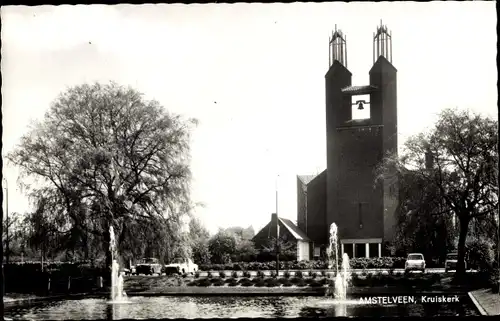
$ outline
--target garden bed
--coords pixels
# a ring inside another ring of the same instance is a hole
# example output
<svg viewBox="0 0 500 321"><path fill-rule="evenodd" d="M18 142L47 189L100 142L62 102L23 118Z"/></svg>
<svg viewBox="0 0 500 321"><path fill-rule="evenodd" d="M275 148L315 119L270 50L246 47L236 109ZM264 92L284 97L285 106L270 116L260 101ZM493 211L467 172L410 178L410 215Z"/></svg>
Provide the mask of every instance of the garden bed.
<svg viewBox="0 0 500 321"><path fill-rule="evenodd" d="M188 276L182 277L178 276L172 277L167 276L151 277L144 277L140 276L126 277L124 285L126 292L136 293L153 292L162 291L168 288L188 288L192 287L201 288L292 288L304 289L325 288L333 285L333 279L321 276L287 276L282 277L264 276L256 276L252 277L244 276L238 276L212 275L208 277L202 277ZM443 290L452 291L463 287L451 285L451 278L443 274L416 274L412 275L398 274L366 273L366 275L352 275L350 282L350 287L355 288L390 288L397 287L398 289L416 291L439 291Z"/></svg>

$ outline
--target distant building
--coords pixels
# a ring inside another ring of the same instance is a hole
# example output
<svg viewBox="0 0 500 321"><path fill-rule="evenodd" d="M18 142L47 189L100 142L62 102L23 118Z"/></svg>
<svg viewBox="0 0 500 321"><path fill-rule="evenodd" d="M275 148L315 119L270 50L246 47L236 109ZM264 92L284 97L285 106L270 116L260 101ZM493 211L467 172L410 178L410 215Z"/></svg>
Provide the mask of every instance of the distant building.
<svg viewBox="0 0 500 321"><path fill-rule="evenodd" d="M260 250L269 244L269 240L275 239L278 232L277 224L279 224L279 236L282 241L286 242L290 242L294 244L297 255L297 261L310 260L310 245L311 241L304 232L299 229L295 223L288 219L277 217L276 213L273 213L271 217L271 221L254 236L253 241L257 249Z"/></svg>
<svg viewBox="0 0 500 321"><path fill-rule="evenodd" d="M325 76L326 88L326 115L327 169L316 176L297 176L297 227L310 241L309 258L323 256L328 245L329 228L333 221L337 224L342 253L346 253L351 257L376 257L385 255L383 243L392 239L395 223L395 212L399 201L391 195L397 195L397 181L382 180L376 182L375 169L387 153L397 153L397 70L392 64L392 38L386 26L380 25L373 37L373 65L369 73L369 85L352 86L352 75L347 66L347 48L344 34L339 30L335 30L330 40L329 57L329 69ZM352 119L353 108L369 109L369 119ZM369 98L359 99L355 96L364 96Z"/></svg>

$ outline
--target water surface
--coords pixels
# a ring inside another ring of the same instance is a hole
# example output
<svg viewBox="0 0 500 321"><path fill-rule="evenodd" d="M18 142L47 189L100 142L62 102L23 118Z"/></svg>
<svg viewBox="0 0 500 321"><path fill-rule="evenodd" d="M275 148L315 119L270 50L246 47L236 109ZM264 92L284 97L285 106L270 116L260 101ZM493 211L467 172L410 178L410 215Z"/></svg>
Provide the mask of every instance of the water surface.
<svg viewBox="0 0 500 321"><path fill-rule="evenodd" d="M447 304L439 303L419 303L400 305L370 305L352 304L346 305L334 304L323 297L306 296L300 297L252 297L222 296L218 297L186 296L164 296L160 297L129 297L130 302L123 304L108 304L107 299L101 298L93 298L42 302L23 306L16 306L6 307L5 317L16 319L47 320L56 320L105 319L112 320L127 319L172 318L255 318L301 317L366 316L460 316L479 315L474 305L467 296L462 296L460 302Z"/></svg>

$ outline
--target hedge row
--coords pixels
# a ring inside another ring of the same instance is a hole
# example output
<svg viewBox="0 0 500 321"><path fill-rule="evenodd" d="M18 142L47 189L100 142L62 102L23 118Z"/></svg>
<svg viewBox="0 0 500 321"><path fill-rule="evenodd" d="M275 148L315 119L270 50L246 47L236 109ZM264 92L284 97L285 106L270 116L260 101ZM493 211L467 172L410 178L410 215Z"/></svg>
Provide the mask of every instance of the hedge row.
<svg viewBox="0 0 500 321"><path fill-rule="evenodd" d="M333 286L333 280L322 277L319 278L287 277L278 278L274 277L258 277L250 278L246 277L239 279L233 277L225 279L221 278L212 278L195 279L187 285L189 286L242 286L246 287L251 286L263 287L286 286L309 286L313 287L326 285ZM441 282L441 276L437 274L422 276L417 275L413 277L412 276L380 275L373 275L369 274L365 276L353 276L350 281L351 286L358 286L362 287L373 286L389 286L412 287L416 286L420 288L427 288Z"/></svg>
<svg viewBox="0 0 500 321"><path fill-rule="evenodd" d="M236 262L238 263L222 264L204 264L199 266L200 270L205 271L220 271L224 270L237 271L243 271L276 270L276 262ZM406 258L400 257L383 257L379 258L354 258L349 260L350 268L355 269L384 268L404 268L404 265ZM328 268L328 262L317 260L312 261L306 261L280 262L280 269L299 270L322 270ZM342 260L339 260L339 268L342 264Z"/></svg>

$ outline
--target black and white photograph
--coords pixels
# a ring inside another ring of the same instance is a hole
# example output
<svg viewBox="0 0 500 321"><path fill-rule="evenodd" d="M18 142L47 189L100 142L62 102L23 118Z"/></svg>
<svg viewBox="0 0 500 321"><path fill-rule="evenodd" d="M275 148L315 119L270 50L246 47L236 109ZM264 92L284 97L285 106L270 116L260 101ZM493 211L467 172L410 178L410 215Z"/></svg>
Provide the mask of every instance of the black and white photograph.
<svg viewBox="0 0 500 321"><path fill-rule="evenodd" d="M69 320L387 317L500 316L500 258L497 24L496 1L373 2L149 4L9 5L1 6L2 182L1 252L2 309L4 320Z"/></svg>

